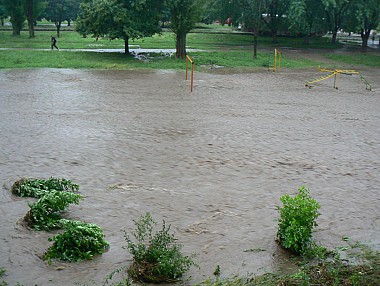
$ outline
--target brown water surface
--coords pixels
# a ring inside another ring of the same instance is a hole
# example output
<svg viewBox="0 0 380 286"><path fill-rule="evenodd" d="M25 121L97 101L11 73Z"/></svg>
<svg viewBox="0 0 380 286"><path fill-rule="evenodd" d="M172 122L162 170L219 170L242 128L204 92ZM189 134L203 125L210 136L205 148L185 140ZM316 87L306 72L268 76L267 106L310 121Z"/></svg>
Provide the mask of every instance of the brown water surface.
<svg viewBox="0 0 380 286"><path fill-rule="evenodd" d="M135 71L39 69L35 70L0 70L0 178L2 185L0 196L0 266L8 270L5 280L12 284L19 282L24 285L73 285L93 280L100 281L113 270L131 263L132 256L124 249L123 230L134 230L134 221L149 210L159 223L164 219L173 229L186 254L195 253L199 268L191 268L189 284L211 276L216 266L220 265L223 277L232 274L259 274L288 267L285 254L275 244L277 210L282 194L293 193L302 185L306 185L322 206L315 237L319 243L331 247L345 245L341 238L347 235L352 242L358 240L378 248L380 243L380 94L379 89L380 69L362 71L375 90L369 92L357 76L341 76L339 90L332 89L332 80L322 82L310 89L304 86L305 81L321 75L313 70L227 74L196 74L194 93L190 96L188 83L184 81L184 73L169 71ZM64 216L97 224L102 227L111 246L109 251L89 262L48 264L40 258L51 244L47 239L54 234L28 230L19 223L28 210L27 202L34 200L13 197L7 188L20 177L38 177L47 178L51 176L68 178L79 184L85 199L77 206L72 206Z"/></svg>

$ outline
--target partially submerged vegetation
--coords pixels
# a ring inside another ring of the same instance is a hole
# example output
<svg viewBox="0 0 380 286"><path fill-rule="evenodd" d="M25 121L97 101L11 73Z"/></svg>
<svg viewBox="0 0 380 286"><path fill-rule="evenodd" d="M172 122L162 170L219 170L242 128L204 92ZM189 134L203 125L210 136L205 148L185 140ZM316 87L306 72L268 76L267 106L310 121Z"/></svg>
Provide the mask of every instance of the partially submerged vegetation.
<svg viewBox="0 0 380 286"><path fill-rule="evenodd" d="M224 278L215 277L214 279L208 279L196 285L199 286L307 286L320 285L343 286L375 286L380 285L380 253L372 250L367 246L359 243L354 243L348 247L338 248L329 252L325 257L312 259L306 258L298 258L300 267L299 271L292 273L267 273L263 275L253 277L249 276L240 277L236 276ZM347 258L341 258L344 254Z"/></svg>
<svg viewBox="0 0 380 286"><path fill-rule="evenodd" d="M380 285L380 253L363 244L357 243L349 243L349 237L341 238L350 245L346 247L340 247L330 250L322 246L317 246L312 237L312 232L319 214L319 203L312 198L309 190L305 187L301 187L293 197L284 194L280 199L284 206L277 208L279 212L277 239L281 247L289 251L300 268L294 273L268 273L258 276L243 276L223 277L223 270L217 265L214 273L214 277L201 282L196 286L310 286L314 285L359 286L371 286ZM75 192L80 187L69 180L52 178L48 180L36 179L22 179L13 184L11 189L14 194L35 197L39 198L36 204L31 204L31 216L38 205L41 209L43 218L34 220L34 228L38 230L49 230L56 227L62 228L64 231L48 239L54 243L42 257L52 263L52 259L70 262L91 259L107 250L109 243L105 241L102 229L97 225L79 221L63 219L59 216L59 212L65 209L71 201L65 196L75 196L72 203L78 203L81 196ZM171 226L163 223L161 229L154 231L156 224L149 212L135 222L136 229L130 234L125 232L126 248L133 256L133 262L110 273L100 285L140 285L140 283L172 283L179 282L190 267L195 266L194 255L187 256L181 253L182 245L177 243L174 234L170 233ZM0 278L4 277L5 269L0 267ZM7 286L8 282L0 281L0 286Z"/></svg>
<svg viewBox="0 0 380 286"><path fill-rule="evenodd" d="M48 260L57 259L64 261L73 262L93 259L93 257L102 253L109 247L109 243L104 240L104 235L102 229L98 226L94 224L81 222L82 221L74 221L62 219L60 221L61 226L65 231L49 239L49 241L53 241L53 245L48 249L43 258Z"/></svg>
<svg viewBox="0 0 380 286"><path fill-rule="evenodd" d="M71 192L75 193L79 191L79 186L71 181L63 178L52 178L47 179L31 178L22 178L14 183L11 188L12 193L18 196L23 197L31 197L38 198L42 196L48 192L52 190L61 191Z"/></svg>
<svg viewBox="0 0 380 286"><path fill-rule="evenodd" d="M91 259L96 255L103 253L109 246L108 242L104 240L103 230L98 225L77 221L73 221L62 218L61 213L67 209L72 204L78 204L84 197L78 193L79 185L69 180L62 178L52 178L47 179L33 178L22 178L14 183L11 188L11 192L15 195L21 197L33 197L38 199L37 202L33 202L29 203L30 209L24 218L26 225L32 229L40 231L50 231L56 229L62 229L65 231L49 239L53 244L42 257L49 260L55 259L72 262L82 260Z"/></svg>
<svg viewBox="0 0 380 286"><path fill-rule="evenodd" d="M183 255L181 251L182 245L177 243L174 234L170 233L170 225L167 227L164 221L160 230L153 232L156 224L150 213L147 213L135 222L136 230L132 233L134 240L126 231L125 236L128 251L133 255L133 262L128 269L128 275L132 278L142 282L161 283L165 282L167 283L179 281L182 277L190 268L194 264L192 257Z"/></svg>

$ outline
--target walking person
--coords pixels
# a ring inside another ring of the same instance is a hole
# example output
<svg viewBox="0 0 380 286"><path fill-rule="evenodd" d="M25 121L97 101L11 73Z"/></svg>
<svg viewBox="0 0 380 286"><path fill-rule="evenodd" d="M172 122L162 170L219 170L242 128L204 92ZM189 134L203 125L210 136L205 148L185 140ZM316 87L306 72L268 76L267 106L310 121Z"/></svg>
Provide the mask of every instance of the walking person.
<svg viewBox="0 0 380 286"><path fill-rule="evenodd" d="M51 37L51 48L53 51L54 46L58 51L59 49L56 44L57 40L56 39L52 34Z"/></svg>

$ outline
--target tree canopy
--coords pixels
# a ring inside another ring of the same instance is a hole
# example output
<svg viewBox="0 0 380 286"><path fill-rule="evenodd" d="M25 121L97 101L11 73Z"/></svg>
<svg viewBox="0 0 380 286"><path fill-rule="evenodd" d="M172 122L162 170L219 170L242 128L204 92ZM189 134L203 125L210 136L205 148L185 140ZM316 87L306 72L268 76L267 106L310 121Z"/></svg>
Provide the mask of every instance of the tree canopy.
<svg viewBox="0 0 380 286"><path fill-rule="evenodd" d="M45 12L44 17L55 24L57 31L57 36L60 37L60 32L61 26L63 21L68 21L69 24L72 21L76 20L79 12L79 7L82 0L48 0L47 6Z"/></svg>
<svg viewBox="0 0 380 286"><path fill-rule="evenodd" d="M84 36L91 35L97 38L102 37L106 37L110 39L123 39L125 42L125 53L129 54L129 49L128 45L130 40L136 39L142 37L150 36L160 31L159 23L162 7L162 1L146 0L84 0L80 6L80 12L77 20L76 27L77 31Z"/></svg>
<svg viewBox="0 0 380 286"><path fill-rule="evenodd" d="M380 0L16 0L0 0L0 21L9 16L11 21L14 35L19 35L26 19L30 37L34 37L34 25L41 16L54 23L59 37L62 21L76 21L76 30L84 36L103 37L110 39L123 39L125 43L125 52L129 52L128 44L130 40L150 36L161 31L161 26L167 23L176 36L176 56L183 58L186 54L186 37L198 21L209 23L217 21L223 25L228 22L229 25L240 26L247 32L251 32L254 38L254 58L256 54L258 37L264 34L271 35L275 43L277 34L284 34L302 37L307 41L311 36L322 35L329 31L332 35L331 40L334 44L337 40L337 34L341 30L360 33L363 47L367 46L371 31L379 27L380 19Z"/></svg>

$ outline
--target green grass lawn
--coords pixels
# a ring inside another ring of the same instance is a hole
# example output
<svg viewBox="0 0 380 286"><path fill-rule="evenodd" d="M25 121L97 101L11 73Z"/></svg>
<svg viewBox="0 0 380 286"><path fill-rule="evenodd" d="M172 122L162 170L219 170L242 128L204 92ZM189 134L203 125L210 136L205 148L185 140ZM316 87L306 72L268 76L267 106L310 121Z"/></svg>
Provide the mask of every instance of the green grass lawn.
<svg viewBox="0 0 380 286"><path fill-rule="evenodd" d="M74 31L62 31L57 43L60 51L50 51L50 35L56 33L53 31L39 30L35 32L35 38L30 39L27 31L22 31L21 35L17 37L13 36L11 30L0 30L0 49L5 49L0 51L0 68L86 68L109 69L183 69L184 61L160 55L151 55L148 61L141 61L121 53L104 53L69 51L75 49L124 49L124 41L120 40L97 39L90 37L84 38ZM220 66L228 68L236 68L251 69L261 67L267 67L273 64L273 49L283 47L297 49L318 49L327 59L335 63L350 63L375 67L380 67L380 54L355 54L334 55L330 52L335 49L339 49L341 45L331 45L328 38L319 37L310 39L309 43L305 43L303 39L288 37L278 37L274 44L271 37L259 37L258 49L259 51L257 60L253 59L253 36L245 33L238 33L229 27L206 27L196 29L204 33L190 33L187 37L187 48L201 51L189 54L196 60L196 69L200 70L205 67L214 66ZM130 41L130 48L153 49L175 49L175 35L170 32L164 32L151 37ZM311 59L300 59L294 60L284 55L282 66L288 68L318 67L321 63ZM11 48L16 48L16 50L5 50ZM223 32L226 28L229 32Z"/></svg>

